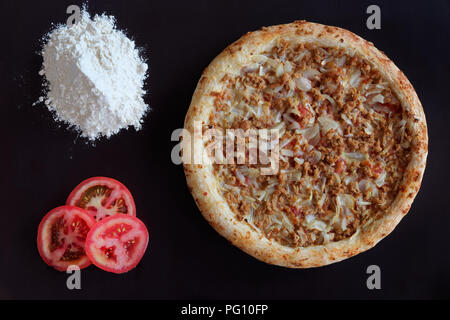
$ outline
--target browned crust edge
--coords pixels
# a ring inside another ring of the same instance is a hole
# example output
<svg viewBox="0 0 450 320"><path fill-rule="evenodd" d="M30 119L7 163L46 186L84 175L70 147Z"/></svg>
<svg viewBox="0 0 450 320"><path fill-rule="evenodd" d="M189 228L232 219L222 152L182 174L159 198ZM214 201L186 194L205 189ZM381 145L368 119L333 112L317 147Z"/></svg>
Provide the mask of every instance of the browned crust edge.
<svg viewBox="0 0 450 320"><path fill-rule="evenodd" d="M403 106L411 116L413 129L412 156L399 189L400 190L389 211L382 218L359 230L349 238L328 244L303 248L290 248L268 239L248 226L245 222L239 222L218 190L212 171L212 165L184 165L188 187L205 219L213 226L215 230L233 244L254 257L268 263L293 268L305 268L322 266L343 260L371 248L392 231L409 210L416 195L419 190L426 163L428 144L427 125L422 106L412 85L405 76L384 53L375 48L373 44L347 30L304 21L297 21L292 23L264 28L258 31L248 33L229 46L211 62L200 78L185 119L185 128L192 133L195 120L206 121L212 106L210 99L206 94L218 85L218 77L224 69L231 68L239 63L248 53L268 44L273 40L280 37L323 44L337 45L359 53L374 64L388 81L399 98Z"/></svg>

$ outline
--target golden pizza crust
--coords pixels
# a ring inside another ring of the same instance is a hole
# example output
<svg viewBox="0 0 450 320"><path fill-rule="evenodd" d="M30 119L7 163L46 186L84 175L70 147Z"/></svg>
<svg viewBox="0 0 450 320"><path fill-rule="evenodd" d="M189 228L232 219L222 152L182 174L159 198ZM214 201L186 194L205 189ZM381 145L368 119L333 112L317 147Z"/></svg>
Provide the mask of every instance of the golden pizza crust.
<svg viewBox="0 0 450 320"><path fill-rule="evenodd" d="M374 65L388 82L409 115L413 130L412 150L411 161L407 167L397 195L390 209L383 216L346 239L322 245L295 248L284 246L277 242L266 238L262 233L256 231L244 222L238 221L218 188L212 165L184 165L188 186L202 214L215 230L236 246L256 258L271 264L295 268L303 268L316 267L337 262L355 255L372 247L391 232L409 210L420 186L426 163L428 144L426 120L421 104L413 87L403 73L381 52L375 48L373 44L346 30L340 28L302 21L298 21L290 24L273 26L257 31L248 33L232 44L213 60L203 73L195 91L185 121L185 128L193 133L195 120L207 122L210 113L213 109L213 98L208 94L212 91L220 91L220 80L225 73L239 74L241 66L247 61L252 53L265 51L279 38L297 43L308 42L323 46L335 46L360 55ZM198 147L203 148L201 141L196 141Z"/></svg>

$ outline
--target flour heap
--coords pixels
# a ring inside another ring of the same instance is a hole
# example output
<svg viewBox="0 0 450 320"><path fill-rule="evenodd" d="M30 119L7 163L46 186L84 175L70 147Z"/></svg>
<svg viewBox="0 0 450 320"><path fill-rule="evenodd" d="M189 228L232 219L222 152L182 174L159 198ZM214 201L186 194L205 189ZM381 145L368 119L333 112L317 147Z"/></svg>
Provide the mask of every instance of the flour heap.
<svg viewBox="0 0 450 320"><path fill-rule="evenodd" d="M56 120L64 122L78 130L83 137L94 140L102 136L109 137L124 128L134 126L137 130L141 128L142 118L148 109L148 105L143 100L144 91L143 87L146 77L147 65L140 56L135 44L121 31L116 28L114 17L105 15L96 15L92 20L88 12L83 11L79 22L71 26L61 25L48 34L47 39L42 51L43 61L43 67L39 74L45 75L47 92L45 97L40 98L50 110L54 112Z"/></svg>

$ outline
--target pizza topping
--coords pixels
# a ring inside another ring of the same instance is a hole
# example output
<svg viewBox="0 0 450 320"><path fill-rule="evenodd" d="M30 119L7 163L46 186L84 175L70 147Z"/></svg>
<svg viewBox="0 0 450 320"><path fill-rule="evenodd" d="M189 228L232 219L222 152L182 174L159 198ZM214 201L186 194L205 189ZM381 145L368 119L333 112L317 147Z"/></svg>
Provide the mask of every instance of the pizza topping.
<svg viewBox="0 0 450 320"><path fill-rule="evenodd" d="M308 43L295 45L281 40L269 50L253 55L250 62L242 67L240 75L228 74L222 78L224 91L211 93L215 109L205 127L212 127L223 130L231 128L252 129L278 129L280 153L279 172L275 175L260 175L261 164L214 164L214 171L220 182L220 188L225 198L238 219L261 231L267 237L287 246L298 247L323 244L351 237L361 225L369 224L391 205L398 192L398 184L410 159L411 133L408 126L408 114L402 108L398 98L383 77L369 62L352 52L347 52L342 48L320 47Z"/></svg>

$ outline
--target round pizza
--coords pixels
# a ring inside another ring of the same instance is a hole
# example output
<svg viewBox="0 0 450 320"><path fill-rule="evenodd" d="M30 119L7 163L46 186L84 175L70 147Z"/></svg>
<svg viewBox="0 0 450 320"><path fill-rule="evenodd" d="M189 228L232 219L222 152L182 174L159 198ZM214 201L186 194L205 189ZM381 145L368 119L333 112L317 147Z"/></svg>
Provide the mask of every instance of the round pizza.
<svg viewBox="0 0 450 320"><path fill-rule="evenodd" d="M416 92L404 74L380 51L371 43L344 29L298 20L291 24L272 26L248 33L225 49L204 71L194 93L185 121L185 132L189 133L189 139L184 135L183 160L188 186L203 216L224 237L247 253L268 263L295 268L317 267L346 259L374 246L392 231L408 211L419 189L426 163L428 143L426 119Z"/></svg>

